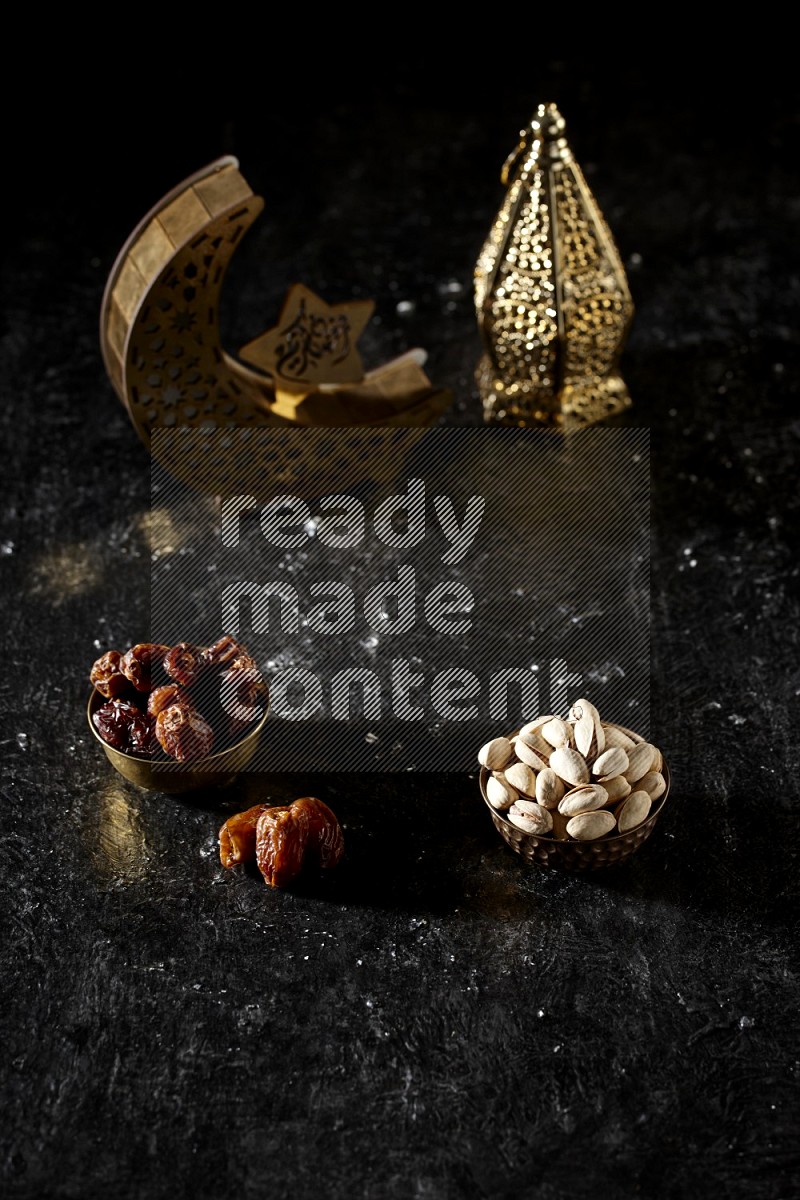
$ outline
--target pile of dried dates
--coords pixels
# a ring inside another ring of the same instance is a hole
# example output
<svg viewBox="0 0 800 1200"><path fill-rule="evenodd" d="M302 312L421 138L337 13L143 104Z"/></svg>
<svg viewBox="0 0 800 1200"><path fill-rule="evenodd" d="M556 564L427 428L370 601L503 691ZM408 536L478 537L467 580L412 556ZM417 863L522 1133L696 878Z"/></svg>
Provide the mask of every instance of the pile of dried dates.
<svg viewBox="0 0 800 1200"><path fill-rule="evenodd" d="M258 805L230 817L219 831L220 860L224 867L231 868L242 863L256 863L267 885L276 888L285 887L295 879L306 866L311 865L327 869L336 866L344 852L343 834L337 818L329 807L316 797L302 797L285 806Z"/></svg>
<svg viewBox="0 0 800 1200"><path fill-rule="evenodd" d="M245 646L229 635L204 648L184 641L174 646L140 642L123 653L110 649L95 661L90 672L90 682L106 702L92 713L92 722L102 740L115 749L136 757L151 759L163 756L175 761L188 762L203 759L236 743L262 717L269 691L257 665Z"/></svg>

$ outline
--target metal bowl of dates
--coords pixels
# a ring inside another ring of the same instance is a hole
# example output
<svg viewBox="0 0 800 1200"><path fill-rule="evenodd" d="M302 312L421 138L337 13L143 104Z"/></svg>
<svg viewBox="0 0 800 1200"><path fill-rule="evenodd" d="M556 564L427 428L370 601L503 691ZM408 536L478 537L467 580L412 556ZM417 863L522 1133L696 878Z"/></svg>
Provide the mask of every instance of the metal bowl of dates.
<svg viewBox="0 0 800 1200"><path fill-rule="evenodd" d="M269 704L265 703L262 715L239 740L216 753L188 762L175 761L162 754L148 758L125 753L116 749L103 740L93 722L93 713L108 701L95 688L90 695L87 707L87 719L92 735L102 748L108 760L117 772L141 788L175 794L210 788L228 787L249 763L255 754L269 711Z"/></svg>
<svg viewBox="0 0 800 1200"><path fill-rule="evenodd" d="M493 772L482 765L479 777L480 791L496 830L510 848L527 862L545 867L577 872L593 871L621 865L640 849L650 836L665 807L670 791L670 774L668 766L662 755L661 773L666 785L661 795L653 802L645 819L640 824L621 833L614 829L600 837L585 841L574 840L564 833L559 837L553 829L548 835L528 833L516 826L499 810L492 805L488 799L486 785ZM639 735L621 725L615 727L636 741L643 740Z"/></svg>

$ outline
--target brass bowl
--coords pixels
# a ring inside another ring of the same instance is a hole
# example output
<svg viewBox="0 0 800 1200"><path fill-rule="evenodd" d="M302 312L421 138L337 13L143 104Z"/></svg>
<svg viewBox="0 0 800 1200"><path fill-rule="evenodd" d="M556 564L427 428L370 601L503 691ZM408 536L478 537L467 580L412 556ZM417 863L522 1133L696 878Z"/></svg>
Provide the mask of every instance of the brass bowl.
<svg viewBox="0 0 800 1200"><path fill-rule="evenodd" d="M92 713L107 701L95 688L87 704L87 718L90 730L116 771L141 788L175 794L210 788L223 788L231 785L255 754L269 710L268 702L260 720L240 741L222 751L188 764L160 759L151 760L126 754L112 747L101 738L92 721Z"/></svg>
<svg viewBox="0 0 800 1200"><path fill-rule="evenodd" d="M662 771L666 785L664 792L652 805L648 817L636 827L624 833L611 833L591 841L557 839L550 836L529 834L515 826L498 810L491 805L486 795L486 782L493 772L481 766L479 781L481 793L497 831L511 849L528 862L546 867L574 871L590 871L621 865L637 852L651 834L669 796L671 779L668 766L664 761ZM619 724L616 728L637 740L643 740L639 735Z"/></svg>

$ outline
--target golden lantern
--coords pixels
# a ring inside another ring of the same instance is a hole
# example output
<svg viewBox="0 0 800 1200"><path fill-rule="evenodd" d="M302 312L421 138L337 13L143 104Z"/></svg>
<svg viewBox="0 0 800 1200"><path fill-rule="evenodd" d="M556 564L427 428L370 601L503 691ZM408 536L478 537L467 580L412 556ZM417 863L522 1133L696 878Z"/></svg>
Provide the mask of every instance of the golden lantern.
<svg viewBox="0 0 800 1200"><path fill-rule="evenodd" d="M478 258L474 274L475 305L484 350L476 374L486 420L519 426L536 425L572 428L591 424L627 409L632 402L617 366L635 312L623 265L612 235L564 135L565 123L555 104L540 105L504 166L501 178L508 191Z"/></svg>

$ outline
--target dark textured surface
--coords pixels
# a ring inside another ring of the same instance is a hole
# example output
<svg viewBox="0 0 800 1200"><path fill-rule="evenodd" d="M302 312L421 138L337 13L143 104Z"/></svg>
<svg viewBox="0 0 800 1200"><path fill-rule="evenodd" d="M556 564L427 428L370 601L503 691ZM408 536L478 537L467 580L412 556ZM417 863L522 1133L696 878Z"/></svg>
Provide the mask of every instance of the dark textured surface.
<svg viewBox="0 0 800 1200"><path fill-rule="evenodd" d="M285 106L173 129L168 140L144 137L133 119L120 138L77 164L71 139L86 114L54 113L54 127L29 145L28 193L2 273L4 508L0 563L4 612L2 890L2 1106L0 1174L7 1197L337 1197L393 1198L635 1196L789 1198L800 1186L798 1143L798 576L798 102L781 76L751 105L724 73L700 86L687 67L680 94L644 67L611 87L584 64L554 63L512 89L437 75L433 91L400 73L314 93ZM267 206L230 272L224 321L234 346L261 330L295 278L330 298L375 296L377 318L361 348L369 365L417 343L428 348L430 377L456 391L453 420L478 420L472 373L478 346L471 301L471 268L500 198L498 168L536 102L559 102L577 155L616 234L638 309L623 368L636 403L630 422L652 429L652 734L668 756L674 784L668 807L642 851L617 873L579 878L525 867L496 836L472 777L285 777L257 781L269 798L320 792L345 824L347 860L329 879L271 893L255 875L221 871L215 839L223 813L213 796L190 801L142 793L115 776L85 727L86 670L98 647L137 641L148 620L148 461L104 375L96 332L102 288L118 248L149 206L193 169L230 150Z"/></svg>

